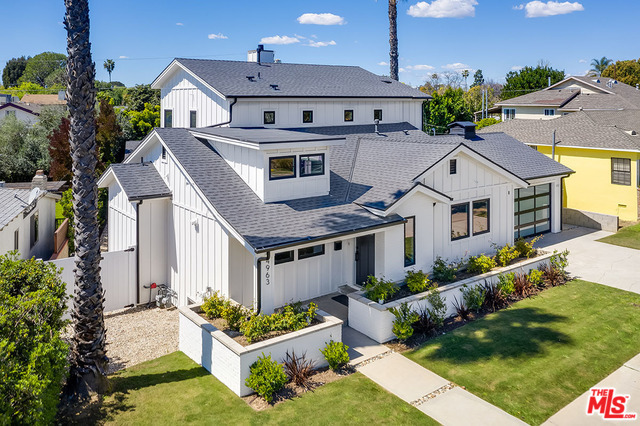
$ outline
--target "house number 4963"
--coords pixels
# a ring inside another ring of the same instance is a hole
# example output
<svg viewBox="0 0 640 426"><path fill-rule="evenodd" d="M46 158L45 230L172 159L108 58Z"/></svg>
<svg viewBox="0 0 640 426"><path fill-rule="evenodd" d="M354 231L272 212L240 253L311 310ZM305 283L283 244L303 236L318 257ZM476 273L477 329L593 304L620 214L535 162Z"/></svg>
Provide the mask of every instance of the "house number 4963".
<svg viewBox="0 0 640 426"><path fill-rule="evenodd" d="M270 285L270 272L269 274L270 265L267 263L265 266L266 271L265 276L265 285Z"/></svg>

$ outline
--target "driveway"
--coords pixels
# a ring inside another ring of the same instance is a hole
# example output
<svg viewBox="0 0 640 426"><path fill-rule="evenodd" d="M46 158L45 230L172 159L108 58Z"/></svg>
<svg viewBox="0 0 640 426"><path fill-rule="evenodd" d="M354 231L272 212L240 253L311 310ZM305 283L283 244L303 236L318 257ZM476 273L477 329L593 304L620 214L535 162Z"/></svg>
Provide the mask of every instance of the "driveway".
<svg viewBox="0 0 640 426"><path fill-rule="evenodd" d="M556 250L561 251L566 249L570 250L568 271L574 276L584 280L602 284L640 294L640 250L617 246L596 241L613 233L578 227L571 227L558 234L546 234L543 239L538 242L537 246L550 251Z"/></svg>

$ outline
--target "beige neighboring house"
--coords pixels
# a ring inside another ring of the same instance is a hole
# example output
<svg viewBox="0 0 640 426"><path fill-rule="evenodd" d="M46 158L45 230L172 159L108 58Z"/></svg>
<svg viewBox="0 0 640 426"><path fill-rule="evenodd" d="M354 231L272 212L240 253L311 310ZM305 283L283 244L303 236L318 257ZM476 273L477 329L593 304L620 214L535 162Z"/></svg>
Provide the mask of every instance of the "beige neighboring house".
<svg viewBox="0 0 640 426"><path fill-rule="evenodd" d="M542 90L513 98L496 103L495 107L501 108L502 120L519 119L551 119L578 111L602 111L635 110L640 109L640 88L631 86L610 78L583 76L570 76L561 81Z"/></svg>
<svg viewBox="0 0 640 426"><path fill-rule="evenodd" d="M67 104L65 92L62 90L55 94L26 94L22 97L21 102L30 104L34 104L43 106L54 105L61 105L66 106Z"/></svg>

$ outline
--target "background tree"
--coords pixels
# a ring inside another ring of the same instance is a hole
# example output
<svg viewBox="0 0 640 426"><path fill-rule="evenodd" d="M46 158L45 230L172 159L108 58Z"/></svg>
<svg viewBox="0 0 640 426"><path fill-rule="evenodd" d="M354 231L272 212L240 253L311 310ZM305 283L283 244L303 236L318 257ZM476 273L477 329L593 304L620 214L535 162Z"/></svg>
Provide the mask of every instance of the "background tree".
<svg viewBox="0 0 640 426"><path fill-rule="evenodd" d="M432 95L433 99L425 103L424 108L424 131L429 132L435 127L437 133L446 133L448 129L447 125L455 121L472 121L472 116L464 101L464 91L460 88L453 88L449 87L441 94L435 91Z"/></svg>
<svg viewBox="0 0 640 426"><path fill-rule="evenodd" d="M3 70L2 79L4 87L7 88L17 85L20 78L24 72L27 63L28 57L22 56L17 58L13 58L7 61L5 66Z"/></svg>
<svg viewBox="0 0 640 426"><path fill-rule="evenodd" d="M482 86L476 86L472 87L464 93L464 101L468 108L471 113L481 110L483 103L482 99L483 95L483 90L487 90L487 101L488 108L491 108L494 104L500 100L499 94L495 88L488 85L484 85Z"/></svg>
<svg viewBox="0 0 640 426"><path fill-rule="evenodd" d="M465 90L467 90L468 89L467 80L469 76L469 70L463 70L461 74L464 79L465 83Z"/></svg>
<svg viewBox="0 0 640 426"><path fill-rule="evenodd" d="M43 135L42 129L38 126L31 126L13 116L8 116L0 122L0 179L9 182L19 182L30 181L38 169L48 170L50 161L48 150L48 140Z"/></svg>
<svg viewBox="0 0 640 426"><path fill-rule="evenodd" d="M51 159L51 163L49 169L49 176L54 180L63 181L70 181L72 178L72 163L69 140L70 126L69 118L63 117L58 128L53 131L49 136L49 154Z"/></svg>
<svg viewBox="0 0 640 426"><path fill-rule="evenodd" d="M120 118L120 123L123 130L125 140L138 140L142 139L155 127L160 127L160 106L146 103L144 109L140 112L133 110L128 110L121 113Z"/></svg>
<svg viewBox="0 0 640 426"><path fill-rule="evenodd" d="M25 69L19 81L22 82L31 82L47 88L46 82L46 78L51 74L60 69L64 69L66 58L65 54L61 54L52 52L44 52L26 60L27 61Z"/></svg>
<svg viewBox="0 0 640 426"><path fill-rule="evenodd" d="M16 96L21 99L25 94L29 93L40 94L48 92L43 87L37 84L29 82L23 82L16 86L9 89L0 90L1 92L11 94L12 96Z"/></svg>
<svg viewBox="0 0 640 426"><path fill-rule="evenodd" d="M104 62L103 66L107 71L109 75L109 82L111 82L111 74L115 67L115 62L111 59L106 59Z"/></svg>
<svg viewBox="0 0 640 426"><path fill-rule="evenodd" d="M484 80L483 73L481 69L478 69L474 74L474 81L471 86L471 87L475 87L484 84Z"/></svg>
<svg viewBox="0 0 640 426"><path fill-rule="evenodd" d="M503 88L501 96L503 100L540 90L548 86L548 78L551 77L551 84L557 83L565 78L565 72L551 68L548 64L539 64L535 67L527 66L518 71L510 71L506 76L506 83Z"/></svg>
<svg viewBox="0 0 640 426"><path fill-rule="evenodd" d="M88 0L65 0L65 27L67 31L67 51L68 55L67 70L69 84L67 92L67 103L70 114L70 142L73 161L73 203L75 216L74 227L76 252L75 287L74 307L72 312L74 336L71 342L70 373L67 390L68 394L82 400L87 399L92 392L103 393L107 390L106 368L108 361L106 354L106 331L104 321L104 294L100 277L100 248L97 215L97 180L95 173L97 163L94 114L95 102L95 65L91 58L90 31Z"/></svg>
<svg viewBox="0 0 640 426"><path fill-rule="evenodd" d="M123 161L124 153L124 142L122 129L119 124L117 118L114 108L107 99L102 99L100 102L97 124L96 140L99 152L101 165L100 175L111 163Z"/></svg>
<svg viewBox="0 0 640 426"><path fill-rule="evenodd" d="M602 77L612 78L635 87L636 84L640 84L640 59L638 60L627 60L617 61L609 65L602 73Z"/></svg>
<svg viewBox="0 0 640 426"><path fill-rule="evenodd" d="M600 59L592 59L591 63L592 69L589 71L598 76L600 76L602 73L613 61L604 56Z"/></svg>
<svg viewBox="0 0 640 426"><path fill-rule="evenodd" d="M144 85L137 85L126 90L123 101L130 111L131 110L142 112L145 108L145 104L149 104L153 106L160 105L160 91L152 89L148 83Z"/></svg>

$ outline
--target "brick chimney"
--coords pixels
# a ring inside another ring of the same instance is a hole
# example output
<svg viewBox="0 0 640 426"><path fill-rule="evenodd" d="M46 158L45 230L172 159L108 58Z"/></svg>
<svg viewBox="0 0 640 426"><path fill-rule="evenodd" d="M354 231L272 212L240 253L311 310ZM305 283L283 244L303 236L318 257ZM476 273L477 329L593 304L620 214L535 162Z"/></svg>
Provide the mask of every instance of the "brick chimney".
<svg viewBox="0 0 640 426"><path fill-rule="evenodd" d="M43 170L37 170L35 175L32 180L31 185L31 189L38 187L39 188L44 191L46 188L47 176L45 175Z"/></svg>

